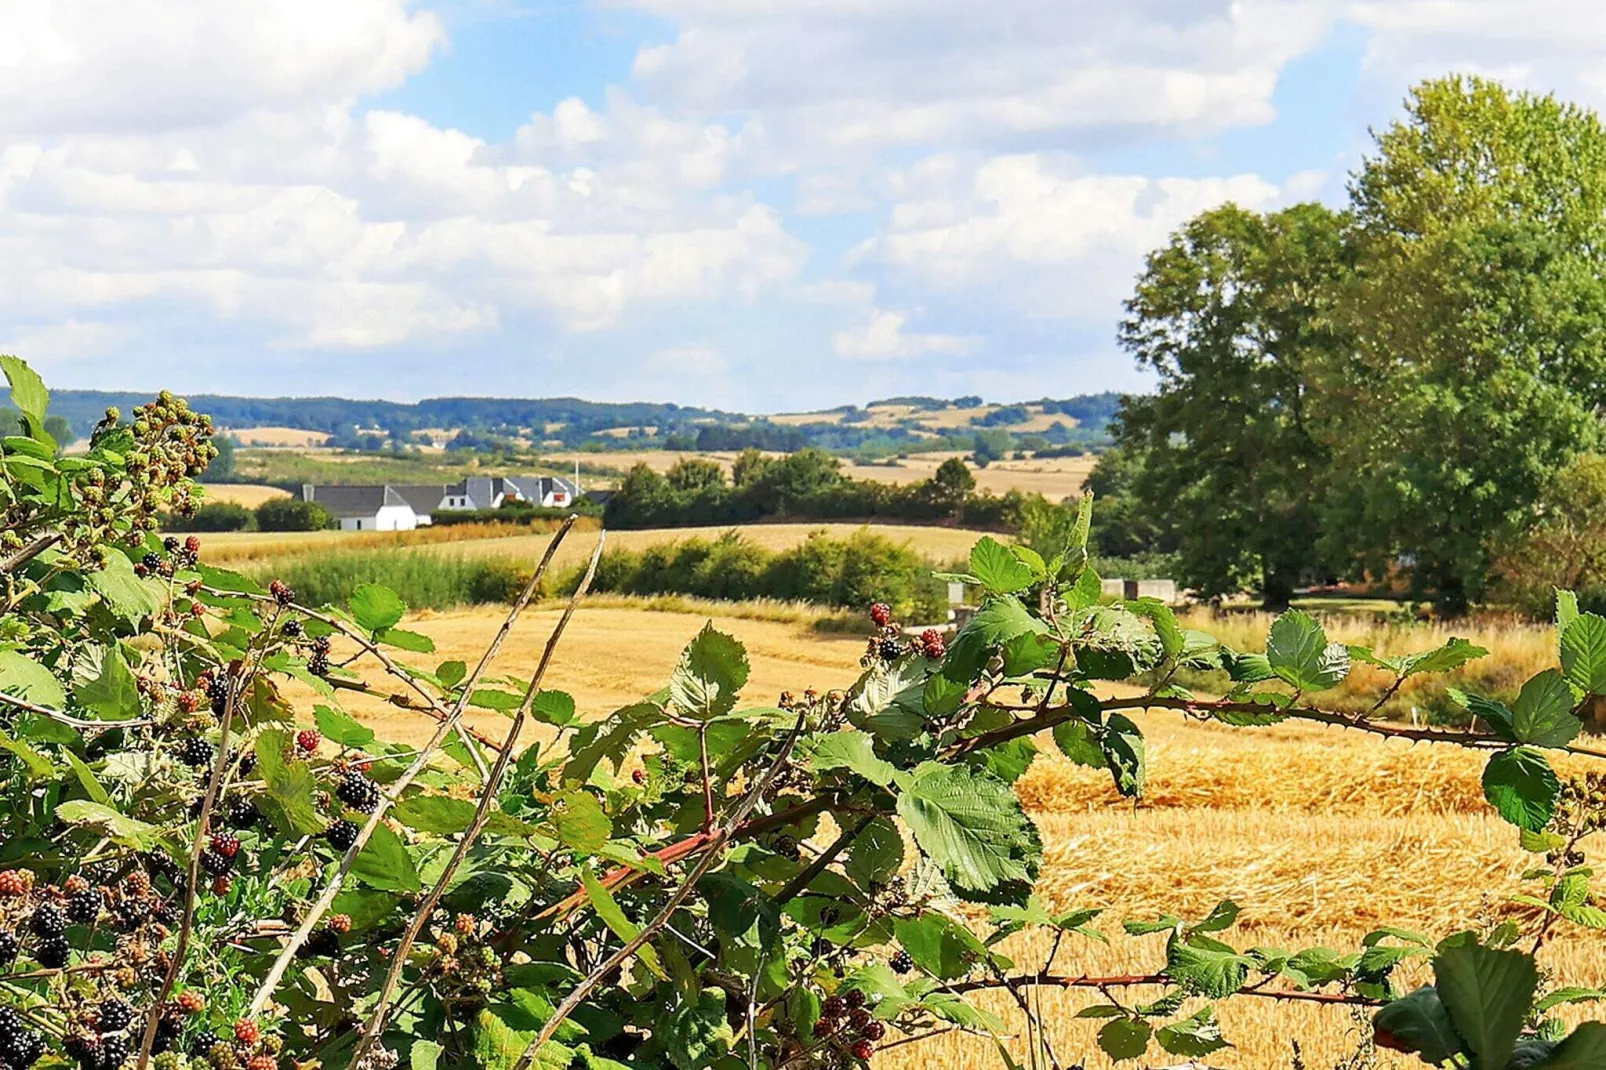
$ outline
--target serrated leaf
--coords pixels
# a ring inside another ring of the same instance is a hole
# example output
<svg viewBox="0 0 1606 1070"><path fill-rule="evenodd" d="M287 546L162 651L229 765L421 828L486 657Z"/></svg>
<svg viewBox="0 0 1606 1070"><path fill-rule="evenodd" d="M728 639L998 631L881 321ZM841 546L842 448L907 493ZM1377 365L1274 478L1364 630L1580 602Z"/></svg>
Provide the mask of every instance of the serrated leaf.
<svg viewBox="0 0 1606 1070"><path fill-rule="evenodd" d="M988 775L976 773L965 767L926 762L909 774L900 774L897 812L908 825L922 851L941 867L944 875L955 886L971 891L987 891L1006 881L1030 880L1031 870L1020 850L1035 839L1028 819L1010 786Z"/></svg>
<svg viewBox="0 0 1606 1070"><path fill-rule="evenodd" d="M18 410L28 417L32 429L42 431L49 400L49 392L41 377L21 358L9 355L0 355L0 366L9 382L11 400Z"/></svg>
<svg viewBox="0 0 1606 1070"><path fill-rule="evenodd" d="M616 936L627 942L636 938L641 928L626 915L609 890L587 870L581 870L581 880L589 900L598 916ZM645 966L661 979L667 979L655 950L650 943L644 943L638 951L637 956Z"/></svg>
<svg viewBox="0 0 1606 1070"><path fill-rule="evenodd" d="M1403 668L1408 676L1429 673L1448 673L1470 662L1488 655L1488 650L1460 638L1451 638L1442 646L1433 650L1407 656L1403 660Z"/></svg>
<svg viewBox="0 0 1606 1070"><path fill-rule="evenodd" d="M454 688L466 678L467 667L465 662L458 660L448 660L437 666L435 673L436 678L444 688L450 689Z"/></svg>
<svg viewBox="0 0 1606 1070"><path fill-rule="evenodd" d="M1110 715L1098 738L1099 744L1118 791L1125 797L1141 797L1146 783L1146 749L1143 735L1137 725L1122 714L1115 713Z"/></svg>
<svg viewBox="0 0 1606 1070"><path fill-rule="evenodd" d="M1304 692L1316 692L1334 687L1348 675L1350 664L1349 648L1339 643L1328 643L1324 631L1316 620L1302 611L1291 610L1278 617L1271 626L1266 653L1268 665L1277 677Z"/></svg>
<svg viewBox="0 0 1606 1070"><path fill-rule="evenodd" d="M673 1008L665 1018L662 1033L665 1050L671 1063L679 1070L706 1070L719 1064L720 1059L731 1049L736 1037L726 1015L726 997L722 988L704 988L694 1001L683 1001Z"/></svg>
<svg viewBox="0 0 1606 1070"><path fill-rule="evenodd" d="M476 812L476 804L467 800L441 795L413 795L398 802L390 812L399 822L417 831L447 835L462 832L470 826Z"/></svg>
<svg viewBox="0 0 1606 1070"><path fill-rule="evenodd" d="M1569 623L1561 634L1560 645L1560 660L1566 680L1585 694L1606 694L1606 618L1592 613L1582 613Z"/></svg>
<svg viewBox="0 0 1606 1070"><path fill-rule="evenodd" d="M940 913L927 911L915 917L902 917L895 920L894 929L899 945L905 949L920 968L941 979L948 980L964 977L970 970L972 961L985 950L970 931Z"/></svg>
<svg viewBox="0 0 1606 1070"><path fill-rule="evenodd" d="M670 691L672 701L686 714L701 718L721 716L734 709L738 695L749 677L749 664L745 649L735 638L715 630L710 621L684 650L671 678Z"/></svg>
<svg viewBox="0 0 1606 1070"><path fill-rule="evenodd" d="M1098 741L1098 730L1084 720L1068 720L1055 725L1052 731L1054 740L1065 757L1078 764L1093 768L1106 768L1108 763L1105 754Z"/></svg>
<svg viewBox="0 0 1606 1070"><path fill-rule="evenodd" d="M1518 741L1542 747L1562 748L1582 730L1582 720L1572 712L1576 699L1572 687L1559 671L1552 668L1540 672L1525 683L1512 707L1512 728Z"/></svg>
<svg viewBox="0 0 1606 1070"><path fill-rule="evenodd" d="M375 826L372 836L356 856L351 872L372 887L387 891L415 892L420 889L420 879L411 858L397 833L382 822Z"/></svg>
<svg viewBox="0 0 1606 1070"><path fill-rule="evenodd" d="M307 762L293 759L286 761L285 754L291 751L291 733L281 729L269 729L260 733L254 744L258 770L266 788L260 799L270 819L286 834L295 836L316 834L324 828L324 820L318 815L315 798L318 786Z"/></svg>
<svg viewBox="0 0 1606 1070"><path fill-rule="evenodd" d="M1533 1065L1535 1070L1603 1070L1606 1066L1606 1023L1586 1022L1577 1026L1573 1033L1561 1041L1545 1058Z"/></svg>
<svg viewBox="0 0 1606 1070"><path fill-rule="evenodd" d="M858 730L842 730L818 737L808 743L807 750L810 767L818 773L838 769L847 769L882 787L890 786L897 771L892 764L874 755L874 739L868 733Z"/></svg>
<svg viewBox="0 0 1606 1070"><path fill-rule="evenodd" d="M320 732L324 737L342 747L353 749L362 749L375 741L375 733L343 711L329 706L317 705L314 709L314 718Z"/></svg>
<svg viewBox="0 0 1606 1070"><path fill-rule="evenodd" d="M469 705L473 707L507 713L517 710L522 704L523 700L522 696L511 692L495 689L476 689L470 694Z"/></svg>
<svg viewBox="0 0 1606 1070"><path fill-rule="evenodd" d="M365 631L375 633L394 627L405 614L407 606L391 588L376 584L362 584L355 588L346 603L356 624Z"/></svg>
<svg viewBox="0 0 1606 1070"><path fill-rule="evenodd" d="M1222 1037L1220 1026L1211 1007L1205 1006L1189 1017L1161 1028L1157 1034L1158 1043L1167 1053L1192 1059L1199 1059L1230 1045Z"/></svg>
<svg viewBox="0 0 1606 1070"><path fill-rule="evenodd" d="M534 720L557 727L564 727L574 724L577 718L575 699L564 691L543 689L537 693L533 701L530 715Z"/></svg>
<svg viewBox="0 0 1606 1070"><path fill-rule="evenodd" d="M863 827L849 848L845 868L847 875L863 888L873 883L886 881L901 868L905 853L904 841L896 825L888 818L876 817Z"/></svg>
<svg viewBox="0 0 1606 1070"><path fill-rule="evenodd" d="M124 846L140 850L149 850L155 845L159 831L156 827L123 814L110 806L88 800L72 800L58 804L55 813L57 820L71 825L82 825L93 828Z"/></svg>
<svg viewBox="0 0 1606 1070"><path fill-rule="evenodd" d="M1536 990L1538 978L1533 958L1521 952L1470 945L1443 948L1434 959L1435 988L1459 1036L1477 1057L1479 1066L1503 1067L1514 1049Z"/></svg>
<svg viewBox="0 0 1606 1070"><path fill-rule="evenodd" d="M409 1064L410 1070L436 1070L440 1056L444 1049L441 1044L420 1038L413 1040L409 1057Z"/></svg>
<svg viewBox="0 0 1606 1070"><path fill-rule="evenodd" d="M1231 927L1235 922L1240 912L1239 906L1228 898L1222 901L1203 919L1190 927L1192 932L1219 932Z"/></svg>
<svg viewBox="0 0 1606 1070"><path fill-rule="evenodd" d="M1152 1028L1148 1022L1138 1018L1120 1017L1109 1020L1098 1032L1098 1045L1111 1059L1118 1062L1139 1058L1146 1052L1152 1035Z"/></svg>
<svg viewBox="0 0 1606 1070"><path fill-rule="evenodd" d="M1454 1029L1450 1017L1434 987L1424 986L1386 1005L1372 1019L1377 1046L1419 1054L1424 1062L1437 1066L1448 1062L1463 1052L1463 1042Z"/></svg>
<svg viewBox="0 0 1606 1070"><path fill-rule="evenodd" d="M377 632L376 639L379 643L416 653L433 653L436 649L433 641L428 635L393 627L387 627Z"/></svg>
<svg viewBox="0 0 1606 1070"><path fill-rule="evenodd" d="M1166 976L1189 991L1215 999L1225 998L1239 991L1247 981L1248 971L1254 964L1250 957L1217 940L1197 933L1184 939L1174 936L1168 941L1167 952Z"/></svg>
<svg viewBox="0 0 1606 1070"><path fill-rule="evenodd" d="M1538 832L1550 821L1560 788L1558 779L1541 752L1529 747L1519 747L1497 754L1490 759L1482 776L1485 797L1507 821L1523 829Z"/></svg>
<svg viewBox="0 0 1606 1070"><path fill-rule="evenodd" d="M79 705L94 712L103 719L118 720L137 717L142 711L137 682L124 657L119 645L115 643L101 651L97 673L94 678L74 687L74 697Z"/></svg>
<svg viewBox="0 0 1606 1070"><path fill-rule="evenodd" d="M580 789L569 789L558 794L553 800L550 810L550 818L560 842L581 854L594 854L602 848L612 836L612 823L594 796Z"/></svg>
<svg viewBox="0 0 1606 1070"><path fill-rule="evenodd" d="M1006 594L1017 592L1031 586L1035 578L1033 569L1008 548L989 536L981 538L973 547L970 556L970 571L982 585L995 592Z"/></svg>
<svg viewBox="0 0 1606 1070"><path fill-rule="evenodd" d="M58 710L66 706L66 694L60 681L44 666L15 650L0 650L0 691L26 700L35 704Z"/></svg>

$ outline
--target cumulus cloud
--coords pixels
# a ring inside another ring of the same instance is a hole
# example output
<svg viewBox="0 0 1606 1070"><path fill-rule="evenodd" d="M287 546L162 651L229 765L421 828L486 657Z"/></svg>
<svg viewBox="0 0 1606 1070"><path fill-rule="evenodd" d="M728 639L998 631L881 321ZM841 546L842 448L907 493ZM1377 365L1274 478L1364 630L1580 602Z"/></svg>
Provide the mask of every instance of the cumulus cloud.
<svg viewBox="0 0 1606 1070"><path fill-rule="evenodd" d="M973 351L979 345L979 339L945 334L905 332L904 328L908 321L906 313L876 308L862 322L832 335L833 347L838 356L855 360L890 360L911 358L929 354L959 355Z"/></svg>
<svg viewBox="0 0 1606 1070"><path fill-rule="evenodd" d="M1027 153L967 163L953 157L934 157L894 177L899 194L880 233L854 251L855 261L883 266L909 283L945 291L966 290L1013 309L1042 317L1111 317L1148 250L1162 243L1176 226L1200 212L1230 200L1250 208L1264 208L1279 199L1279 188L1254 175L1201 179L1159 178L1084 173L1067 159Z"/></svg>

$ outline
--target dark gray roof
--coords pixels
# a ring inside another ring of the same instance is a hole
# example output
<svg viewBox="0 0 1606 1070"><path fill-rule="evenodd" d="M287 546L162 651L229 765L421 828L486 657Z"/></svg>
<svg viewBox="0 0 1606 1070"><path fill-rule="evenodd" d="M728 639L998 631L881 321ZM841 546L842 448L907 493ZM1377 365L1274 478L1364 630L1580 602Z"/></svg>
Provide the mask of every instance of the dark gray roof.
<svg viewBox="0 0 1606 1070"><path fill-rule="evenodd" d="M391 485L390 489L397 494L419 514L430 514L437 511L448 490L447 485Z"/></svg>
<svg viewBox="0 0 1606 1070"><path fill-rule="evenodd" d="M388 487L383 485L357 486L304 486L304 500L315 501L329 511L332 516L339 518L374 516L383 505L402 505L406 503Z"/></svg>

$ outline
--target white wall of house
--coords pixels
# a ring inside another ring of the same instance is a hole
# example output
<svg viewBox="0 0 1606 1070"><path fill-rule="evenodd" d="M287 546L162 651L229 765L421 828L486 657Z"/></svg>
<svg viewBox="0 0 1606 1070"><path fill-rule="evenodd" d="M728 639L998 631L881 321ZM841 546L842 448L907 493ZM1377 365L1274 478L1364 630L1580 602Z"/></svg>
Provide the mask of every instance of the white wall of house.
<svg viewBox="0 0 1606 1070"><path fill-rule="evenodd" d="M341 518L340 524L341 530L380 531L401 531L414 530L419 524L419 518L409 506L385 506L380 508L374 516Z"/></svg>

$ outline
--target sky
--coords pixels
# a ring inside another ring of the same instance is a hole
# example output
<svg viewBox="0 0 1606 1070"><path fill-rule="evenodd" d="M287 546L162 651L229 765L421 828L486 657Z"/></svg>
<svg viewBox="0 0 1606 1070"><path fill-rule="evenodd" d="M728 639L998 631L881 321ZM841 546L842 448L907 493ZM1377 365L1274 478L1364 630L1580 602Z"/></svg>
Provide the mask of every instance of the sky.
<svg viewBox="0 0 1606 1070"><path fill-rule="evenodd" d="M1230 200L1261 210L1313 198L1341 202L1347 178L1415 81L1453 71L1475 72L1598 107L1606 104L1606 5L1590 0L672 0L0 0L0 350L25 357L59 387L408 399L455 395L671 401L755 412L802 411L910 393L1010 401L1147 385L1114 339L1122 301L1148 252L1191 215Z"/></svg>

